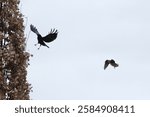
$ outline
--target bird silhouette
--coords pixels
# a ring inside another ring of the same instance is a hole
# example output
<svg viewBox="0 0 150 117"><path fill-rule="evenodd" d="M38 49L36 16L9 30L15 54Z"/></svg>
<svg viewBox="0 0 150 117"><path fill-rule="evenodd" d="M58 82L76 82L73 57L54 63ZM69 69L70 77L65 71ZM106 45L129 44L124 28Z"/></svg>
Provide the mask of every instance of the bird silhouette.
<svg viewBox="0 0 150 117"><path fill-rule="evenodd" d="M51 29L50 33L44 37L42 37L40 33L38 31L36 27L31 24L30 27L31 31L33 31L37 36L38 43L34 45L40 44L40 46L38 49L42 46L41 45L44 46L48 47L48 48L50 47L45 44L51 42L53 41L57 38L58 32L56 29ZM45 43L45 42L46 42L47 43Z"/></svg>
<svg viewBox="0 0 150 117"><path fill-rule="evenodd" d="M104 71L108 66L109 64L113 66L114 68L119 66L119 64L115 63L116 62L112 59L110 60L106 60L104 66Z"/></svg>

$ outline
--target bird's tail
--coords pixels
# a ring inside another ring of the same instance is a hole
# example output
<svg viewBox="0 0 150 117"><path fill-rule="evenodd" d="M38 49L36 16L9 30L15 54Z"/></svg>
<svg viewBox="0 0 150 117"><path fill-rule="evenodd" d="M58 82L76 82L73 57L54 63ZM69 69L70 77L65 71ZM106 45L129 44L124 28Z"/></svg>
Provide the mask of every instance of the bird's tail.
<svg viewBox="0 0 150 117"><path fill-rule="evenodd" d="M30 27L31 31L32 31L38 35L40 35L38 31L35 26L34 27L31 23Z"/></svg>
<svg viewBox="0 0 150 117"><path fill-rule="evenodd" d="M45 45L48 49L50 47L45 44Z"/></svg>

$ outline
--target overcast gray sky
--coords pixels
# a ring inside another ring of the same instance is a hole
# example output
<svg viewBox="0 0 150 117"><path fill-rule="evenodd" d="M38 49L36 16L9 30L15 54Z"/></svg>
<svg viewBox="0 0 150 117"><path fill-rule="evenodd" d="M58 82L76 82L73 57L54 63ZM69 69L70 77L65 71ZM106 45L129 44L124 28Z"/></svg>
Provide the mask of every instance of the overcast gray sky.
<svg viewBox="0 0 150 117"><path fill-rule="evenodd" d="M22 0L20 7L25 17L25 23L26 27L25 34L29 36L27 43L27 49L33 56L30 61L30 65L28 68L28 77L29 83L31 83L33 87L33 93L31 93L31 98L34 99L103 99L150 99L150 58L150 14L149 16L150 8L150 0L31 0ZM47 46L51 48L42 47L38 51L38 46L34 46L37 42L36 36L29 28L30 24L34 24L43 36L47 35L51 28L55 28L59 30L58 38ZM105 59L114 59L119 65L119 67L115 69L109 65L105 71L103 68Z"/></svg>

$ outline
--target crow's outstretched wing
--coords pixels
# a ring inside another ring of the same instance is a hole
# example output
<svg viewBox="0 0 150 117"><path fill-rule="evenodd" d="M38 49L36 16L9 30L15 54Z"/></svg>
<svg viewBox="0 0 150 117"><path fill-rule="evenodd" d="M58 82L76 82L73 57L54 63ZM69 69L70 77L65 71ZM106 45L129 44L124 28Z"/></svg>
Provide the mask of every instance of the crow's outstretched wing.
<svg viewBox="0 0 150 117"><path fill-rule="evenodd" d="M115 63L110 63L114 68L119 66L119 64Z"/></svg>
<svg viewBox="0 0 150 117"><path fill-rule="evenodd" d="M109 63L109 60L106 60L104 64L104 70L108 67Z"/></svg>
<svg viewBox="0 0 150 117"><path fill-rule="evenodd" d="M112 59L111 58L110 63L115 63L115 61L116 60Z"/></svg>
<svg viewBox="0 0 150 117"><path fill-rule="evenodd" d="M51 30L53 29L51 29L50 33L41 39L43 39L43 41L47 42L51 42L57 38L58 31L55 29Z"/></svg>
<svg viewBox="0 0 150 117"><path fill-rule="evenodd" d="M36 27L31 24L30 27L31 31L32 31L38 35L40 35L40 34L36 28Z"/></svg>
<svg viewBox="0 0 150 117"><path fill-rule="evenodd" d="M111 59L109 63L114 67L114 68L119 66L120 65L116 63L115 60Z"/></svg>

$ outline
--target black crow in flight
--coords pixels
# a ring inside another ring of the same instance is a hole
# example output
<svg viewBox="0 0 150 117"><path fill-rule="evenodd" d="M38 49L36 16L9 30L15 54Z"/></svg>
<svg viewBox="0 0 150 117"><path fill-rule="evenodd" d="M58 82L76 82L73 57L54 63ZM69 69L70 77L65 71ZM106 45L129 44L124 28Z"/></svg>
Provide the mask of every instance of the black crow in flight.
<svg viewBox="0 0 150 117"><path fill-rule="evenodd" d="M119 64L115 63L116 62L112 59L110 60L106 60L104 66L104 71L108 66L109 64L113 66L114 68L119 66Z"/></svg>
<svg viewBox="0 0 150 117"><path fill-rule="evenodd" d="M37 34L38 43L34 45L40 44L40 46L38 49L42 46L41 45L44 46L48 47L48 48L50 47L46 45L45 42L48 42L46 43L51 42L57 38L58 32L56 29L51 29L50 33L44 37L41 36L41 35L36 28L36 27L31 24L30 27L31 31L32 31Z"/></svg>

